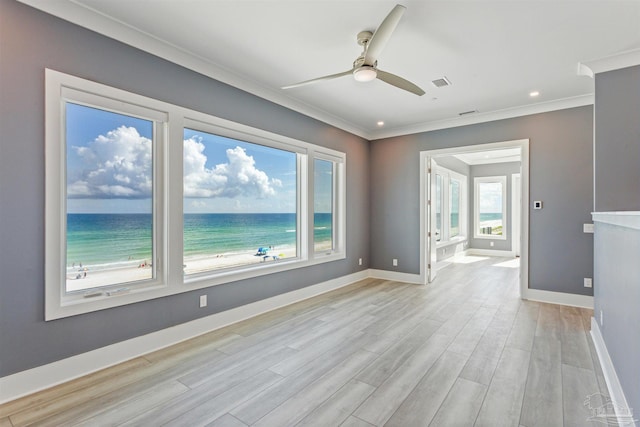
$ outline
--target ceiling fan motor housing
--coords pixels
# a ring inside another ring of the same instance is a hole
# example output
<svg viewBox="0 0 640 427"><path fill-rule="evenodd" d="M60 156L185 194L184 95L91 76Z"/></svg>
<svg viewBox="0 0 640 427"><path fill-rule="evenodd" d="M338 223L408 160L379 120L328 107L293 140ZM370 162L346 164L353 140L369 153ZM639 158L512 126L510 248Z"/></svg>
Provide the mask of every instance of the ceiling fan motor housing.
<svg viewBox="0 0 640 427"><path fill-rule="evenodd" d="M353 72L353 75L356 81L363 82L368 82L374 80L377 76L377 71L373 66L363 65L362 66L355 68Z"/></svg>

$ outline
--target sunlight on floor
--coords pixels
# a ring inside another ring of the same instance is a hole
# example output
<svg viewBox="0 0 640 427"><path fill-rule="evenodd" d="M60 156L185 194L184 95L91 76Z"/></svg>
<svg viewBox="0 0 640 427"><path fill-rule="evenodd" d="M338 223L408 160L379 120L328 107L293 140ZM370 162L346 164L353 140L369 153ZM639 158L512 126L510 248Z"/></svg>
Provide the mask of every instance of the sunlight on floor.
<svg viewBox="0 0 640 427"><path fill-rule="evenodd" d="M457 257L450 262L454 263L463 264L468 264L485 260L489 259L487 257L483 257L467 255L468 256Z"/></svg>
<svg viewBox="0 0 640 427"><path fill-rule="evenodd" d="M515 268L519 268L520 266L520 258L515 258L504 262L493 265L495 267Z"/></svg>

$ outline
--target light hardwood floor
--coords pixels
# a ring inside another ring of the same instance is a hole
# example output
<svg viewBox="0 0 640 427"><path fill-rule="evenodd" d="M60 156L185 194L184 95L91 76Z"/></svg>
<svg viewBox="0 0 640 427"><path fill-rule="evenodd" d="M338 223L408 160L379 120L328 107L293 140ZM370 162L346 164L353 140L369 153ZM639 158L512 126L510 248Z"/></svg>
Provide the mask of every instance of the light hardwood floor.
<svg viewBox="0 0 640 427"><path fill-rule="evenodd" d="M468 257L443 269L434 283L424 286L370 279L260 316L147 355L39 393L0 406L0 427L33 425L56 426L162 426L324 426L574 426L598 425L587 420L592 414L585 402L590 395L593 408L608 395L589 333L591 310L524 301L518 298L518 271L513 260L501 258Z"/></svg>

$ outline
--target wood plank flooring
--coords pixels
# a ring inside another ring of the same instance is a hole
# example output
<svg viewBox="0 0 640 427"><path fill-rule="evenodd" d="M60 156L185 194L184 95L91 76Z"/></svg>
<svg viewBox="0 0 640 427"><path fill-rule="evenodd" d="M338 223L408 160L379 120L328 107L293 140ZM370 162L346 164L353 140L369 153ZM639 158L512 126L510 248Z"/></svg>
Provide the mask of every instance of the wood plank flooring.
<svg viewBox="0 0 640 427"><path fill-rule="evenodd" d="M439 426L588 426L591 412L584 404L586 398L600 392L604 400L608 394L589 333L591 310L519 300L518 273L514 260L468 256L442 269L434 283L424 286L370 279L248 320L70 382L0 406L0 427L38 426L215 426L219 427L282 426Z"/></svg>

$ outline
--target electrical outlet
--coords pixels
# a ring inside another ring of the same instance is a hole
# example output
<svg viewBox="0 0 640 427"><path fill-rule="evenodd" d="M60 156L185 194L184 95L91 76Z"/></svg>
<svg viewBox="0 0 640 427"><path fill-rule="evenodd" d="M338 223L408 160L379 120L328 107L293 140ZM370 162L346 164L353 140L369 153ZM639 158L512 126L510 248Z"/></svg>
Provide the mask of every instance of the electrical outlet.
<svg viewBox="0 0 640 427"><path fill-rule="evenodd" d="M393 259L392 261L392 265L397 267L398 265L398 261L397 259Z"/></svg>
<svg viewBox="0 0 640 427"><path fill-rule="evenodd" d="M584 287L588 288L592 288L592 278L584 278Z"/></svg>
<svg viewBox="0 0 640 427"><path fill-rule="evenodd" d="M494 247L494 243L492 240L490 243L490 247Z"/></svg>
<svg viewBox="0 0 640 427"><path fill-rule="evenodd" d="M362 264L362 258L359 258L358 263L361 267Z"/></svg>
<svg viewBox="0 0 640 427"><path fill-rule="evenodd" d="M201 295L199 300L200 308L206 307L207 305L207 295Z"/></svg>

